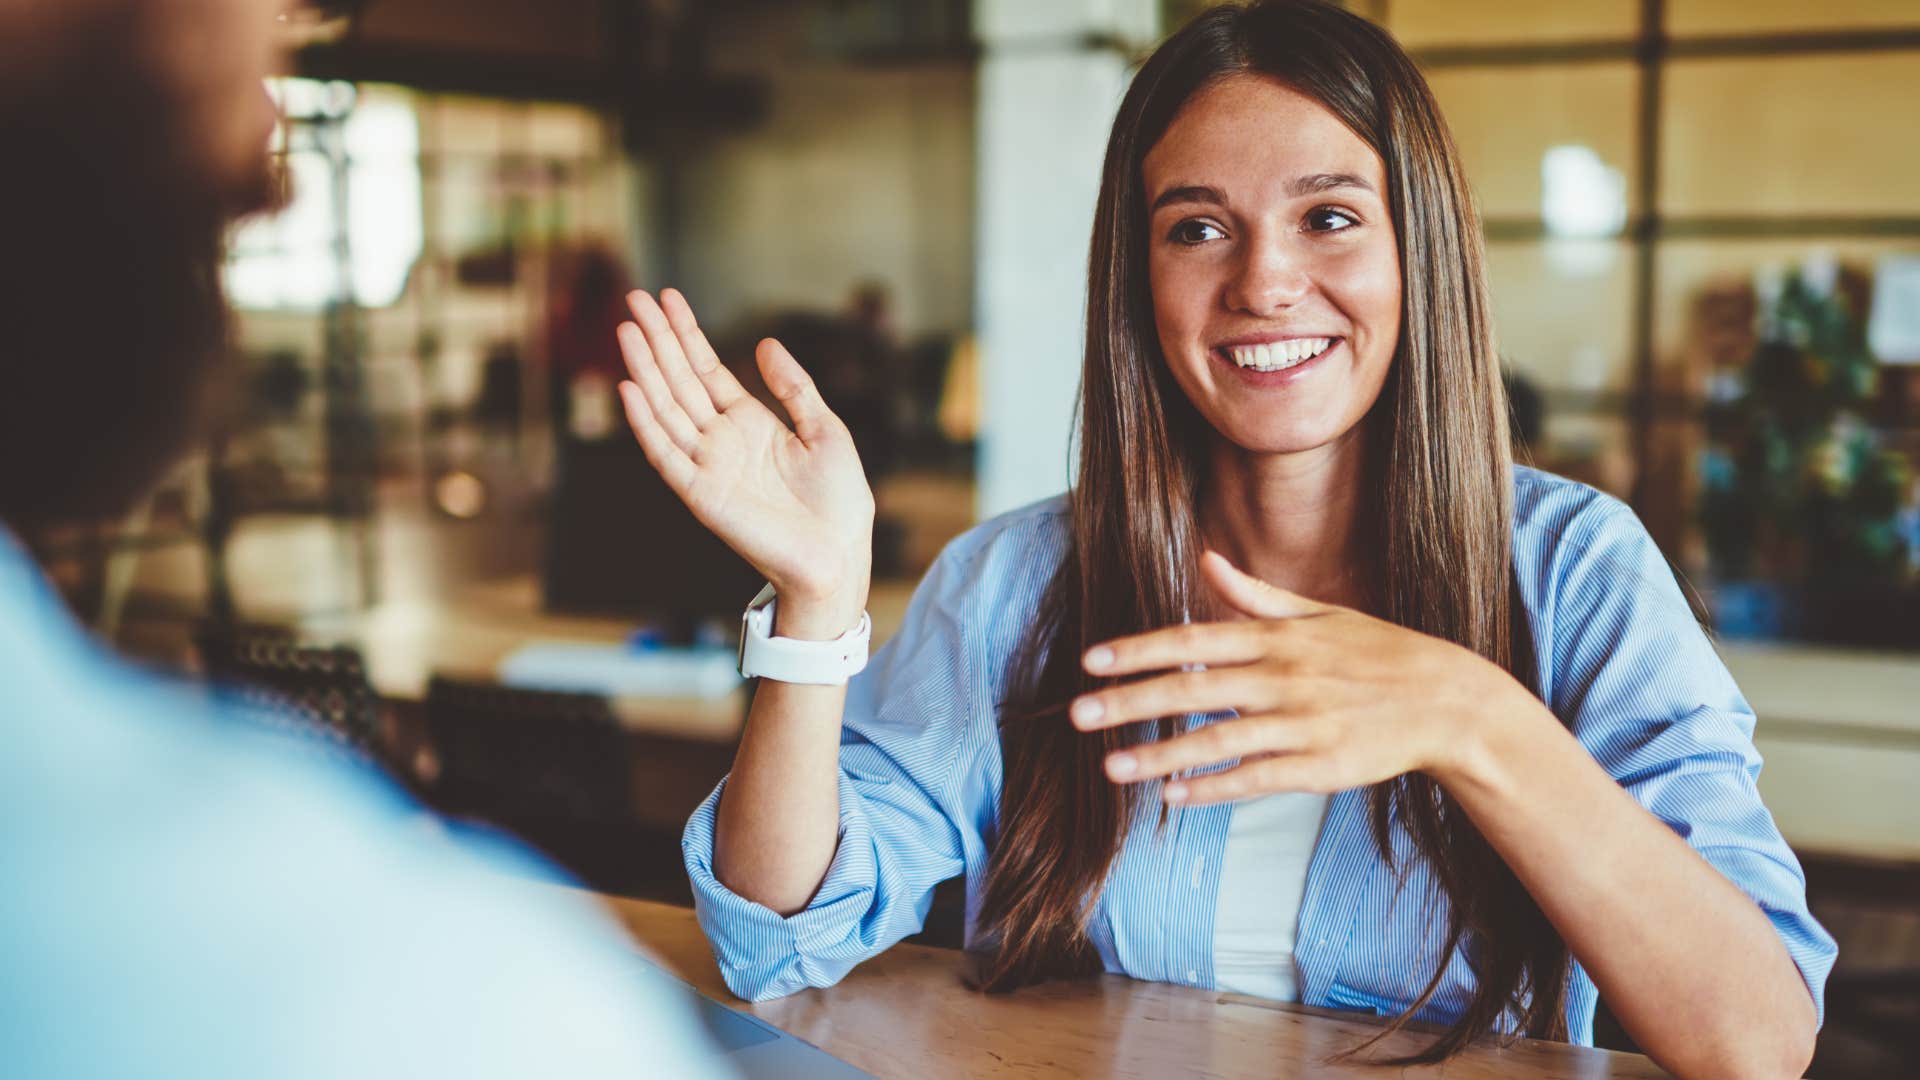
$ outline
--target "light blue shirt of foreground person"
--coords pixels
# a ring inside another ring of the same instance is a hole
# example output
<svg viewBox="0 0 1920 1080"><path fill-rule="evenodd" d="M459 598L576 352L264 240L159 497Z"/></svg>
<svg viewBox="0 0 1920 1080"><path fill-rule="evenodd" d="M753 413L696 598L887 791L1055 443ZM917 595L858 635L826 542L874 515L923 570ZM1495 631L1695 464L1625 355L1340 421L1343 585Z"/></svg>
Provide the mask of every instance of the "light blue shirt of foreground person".
<svg viewBox="0 0 1920 1080"><path fill-rule="evenodd" d="M200 693L117 662L73 624L31 562L0 529L0 1075L45 1080L258 1080L264 1078L708 1077L719 1073L687 1003L661 996L657 976L639 969L629 941L582 898L524 880L528 872L556 876L527 853L500 840L483 851L436 835L419 809L374 773L305 757L250 723L214 712Z"/></svg>
<svg viewBox="0 0 1920 1080"><path fill-rule="evenodd" d="M682 844L700 916L730 988L757 1001L838 981L855 965L922 927L936 883L965 875L969 940L981 898L1003 772L995 720L1010 661L1069 542L1065 500L1058 498L988 521L951 543L916 591L901 631L851 685L840 754L838 850L810 907L786 919L727 890L711 872L717 790L691 818ZM1836 946L1807 911L1803 873L1757 794L1754 716L1695 620L1659 551L1629 508L1591 488L1527 468L1515 469L1514 560L1547 704L1612 776L1762 907L1820 1003ZM1425 903L1432 879L1417 862L1403 890L1376 851L1364 788L1334 794L1309 866L1295 942L1301 1002L1394 1015L1417 997L1443 944L1446 910ZM1107 971L1145 979L1212 988L1214 920L1232 805L1179 810L1158 830L1156 800L1144 800L1098 901L1089 932ZM1420 1020L1451 1021L1463 1012L1473 985L1468 961L1457 953ZM1572 1040L1590 1045L1598 991L1576 964L1566 1010ZM1413 858L1404 832L1396 837L1396 861Z"/></svg>

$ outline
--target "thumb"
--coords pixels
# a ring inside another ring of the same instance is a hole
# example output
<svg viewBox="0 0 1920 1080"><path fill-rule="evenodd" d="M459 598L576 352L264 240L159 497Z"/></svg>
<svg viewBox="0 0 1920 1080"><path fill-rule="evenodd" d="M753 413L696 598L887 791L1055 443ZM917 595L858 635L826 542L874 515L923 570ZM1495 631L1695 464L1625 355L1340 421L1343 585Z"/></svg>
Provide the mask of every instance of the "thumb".
<svg viewBox="0 0 1920 1080"><path fill-rule="evenodd" d="M1201 560L1202 575L1217 594L1235 610L1260 618L1293 618L1321 614L1328 611L1330 607L1268 583L1241 571L1219 552L1209 550L1203 553Z"/></svg>

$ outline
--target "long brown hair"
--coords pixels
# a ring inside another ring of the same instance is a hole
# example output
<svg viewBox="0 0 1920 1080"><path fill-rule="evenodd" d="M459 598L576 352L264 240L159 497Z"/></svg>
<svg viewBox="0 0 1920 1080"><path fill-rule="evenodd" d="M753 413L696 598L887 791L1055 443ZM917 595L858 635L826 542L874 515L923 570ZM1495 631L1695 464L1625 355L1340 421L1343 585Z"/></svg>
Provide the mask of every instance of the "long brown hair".
<svg viewBox="0 0 1920 1080"><path fill-rule="evenodd" d="M1404 284L1403 321L1388 379L1370 414L1363 552L1387 619L1472 649L1533 687L1533 663L1510 564L1511 456L1484 273L1478 214L1438 106L1412 62L1384 31L1327 3L1265 1L1208 10L1162 44L1139 70L1113 124L1093 228L1077 481L1071 494L1071 544L1014 664L1001 717L1004 776L998 826L977 925L999 948L983 986L995 990L1098 967L1086 930L1101 887L1141 801L1140 787L1110 784L1101 763L1110 751L1154 736L1144 726L1083 735L1062 720L1065 702L1098 684L1082 673L1078 657L1095 642L1179 622L1194 607L1199 549L1196 502L1203 483L1207 425L1174 382L1158 348L1149 289L1142 161L1185 102L1206 85L1237 73L1276 77L1325 106L1380 155L1384 162ZM1391 866L1393 829L1404 829L1448 907L1448 934L1429 983L1390 1031L1423 1009L1440 987L1448 962L1464 946L1475 977L1474 996L1455 1024L1411 1061L1441 1060L1497 1026L1563 1039L1567 948L1524 889L1450 796L1424 774L1409 774L1371 789L1375 844Z"/></svg>

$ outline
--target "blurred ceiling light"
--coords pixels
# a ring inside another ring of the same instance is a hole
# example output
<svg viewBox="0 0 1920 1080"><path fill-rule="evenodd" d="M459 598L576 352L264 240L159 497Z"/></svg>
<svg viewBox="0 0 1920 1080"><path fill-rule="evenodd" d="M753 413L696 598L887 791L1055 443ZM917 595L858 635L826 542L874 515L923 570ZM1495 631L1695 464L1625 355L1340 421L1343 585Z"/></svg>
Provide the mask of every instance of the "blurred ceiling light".
<svg viewBox="0 0 1920 1080"><path fill-rule="evenodd" d="M1607 165L1593 149L1585 145L1569 144L1547 148L1542 159L1542 215L1548 235L1572 238L1597 238L1617 235L1625 228L1627 214L1625 181L1620 171Z"/></svg>
<svg viewBox="0 0 1920 1080"><path fill-rule="evenodd" d="M1546 235L1546 259L1555 270L1570 277L1597 277L1611 269L1619 254L1613 239L1625 230L1627 216L1625 180L1620 171L1607 165L1592 148L1577 143L1549 147L1541 157L1542 218Z"/></svg>
<svg viewBox="0 0 1920 1080"><path fill-rule="evenodd" d="M487 487L481 480L469 472L454 470L443 475L435 482L435 498L440 509L450 517L463 520L470 520L478 517L485 510L487 502Z"/></svg>

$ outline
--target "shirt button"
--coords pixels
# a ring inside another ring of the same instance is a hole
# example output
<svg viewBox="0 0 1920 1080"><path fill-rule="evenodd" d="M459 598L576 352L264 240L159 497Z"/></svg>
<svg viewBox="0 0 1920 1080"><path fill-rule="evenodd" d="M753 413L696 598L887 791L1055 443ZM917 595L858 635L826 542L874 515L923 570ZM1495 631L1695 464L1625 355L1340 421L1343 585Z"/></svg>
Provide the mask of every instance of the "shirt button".
<svg viewBox="0 0 1920 1080"><path fill-rule="evenodd" d="M1197 970L1189 969L1186 974L1189 982L1197 985L1199 981L1199 975Z"/></svg>

